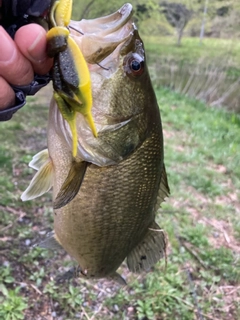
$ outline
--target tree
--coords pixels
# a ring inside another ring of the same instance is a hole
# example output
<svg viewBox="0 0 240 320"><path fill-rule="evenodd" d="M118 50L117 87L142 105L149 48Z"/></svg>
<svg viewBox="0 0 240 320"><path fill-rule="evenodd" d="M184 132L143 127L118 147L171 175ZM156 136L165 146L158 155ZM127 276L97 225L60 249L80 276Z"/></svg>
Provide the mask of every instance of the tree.
<svg viewBox="0 0 240 320"><path fill-rule="evenodd" d="M200 43L201 43L204 36L205 21L208 8L208 4L209 0L205 0L205 2L203 16L202 24L200 34Z"/></svg>
<svg viewBox="0 0 240 320"><path fill-rule="evenodd" d="M188 10L186 6L182 4L179 3L163 2L161 4L160 2L161 11L165 16L166 19L172 27L173 26L177 31L177 44L180 45L181 43L181 39L183 35L183 31L187 24L191 18L192 14L192 11Z"/></svg>

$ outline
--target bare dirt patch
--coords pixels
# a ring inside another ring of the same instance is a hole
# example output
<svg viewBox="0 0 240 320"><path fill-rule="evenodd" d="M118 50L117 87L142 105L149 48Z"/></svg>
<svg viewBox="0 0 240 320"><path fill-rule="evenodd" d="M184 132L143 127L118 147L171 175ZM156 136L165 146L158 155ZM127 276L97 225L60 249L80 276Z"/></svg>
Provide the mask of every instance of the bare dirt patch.
<svg viewBox="0 0 240 320"><path fill-rule="evenodd" d="M226 247L234 251L235 253L240 254L240 243L234 236L234 230L231 222L222 220L218 220L213 218L202 217L201 222L202 223L211 227L212 229L212 233L211 231L212 236L209 237L209 241L214 248Z"/></svg>

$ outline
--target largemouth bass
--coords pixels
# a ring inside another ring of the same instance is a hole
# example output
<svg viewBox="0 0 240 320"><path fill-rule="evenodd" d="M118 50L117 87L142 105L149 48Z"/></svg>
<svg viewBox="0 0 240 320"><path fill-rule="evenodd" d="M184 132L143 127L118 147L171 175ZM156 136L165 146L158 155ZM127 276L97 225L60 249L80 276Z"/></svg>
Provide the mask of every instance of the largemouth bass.
<svg viewBox="0 0 240 320"><path fill-rule="evenodd" d="M71 35L78 45L88 64L92 85L92 114L97 131L97 137L94 136L87 120L83 115L77 113L76 122L78 140L77 155L73 162L72 151L72 137L71 130L67 122L62 116L54 100L50 105L48 131L48 149L37 154L30 163L30 166L38 170L30 185L22 196L22 200L28 200L43 194L53 186L54 216L54 235L43 242L42 247L62 248L77 261L83 277L120 279L116 271L126 257L129 270L133 272L146 271L165 255L167 242L165 233L155 222L156 211L161 203L169 194L169 190L164 163L163 136L159 109L148 71L143 43L132 20L132 6L126 3L120 10L109 16L91 20L72 21L70 25ZM64 199L68 199L65 204Z"/></svg>

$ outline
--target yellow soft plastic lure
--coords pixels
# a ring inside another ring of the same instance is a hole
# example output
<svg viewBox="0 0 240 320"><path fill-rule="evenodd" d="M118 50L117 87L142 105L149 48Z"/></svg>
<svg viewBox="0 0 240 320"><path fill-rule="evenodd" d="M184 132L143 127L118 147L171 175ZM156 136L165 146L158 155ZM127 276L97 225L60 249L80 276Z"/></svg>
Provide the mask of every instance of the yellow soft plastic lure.
<svg viewBox="0 0 240 320"><path fill-rule="evenodd" d="M94 136L97 137L97 133L91 112L92 104L91 82L89 69L81 51L75 41L71 38L70 33L67 27L69 24L72 11L72 0L60 0L54 2L50 13L49 22L49 30L47 34L48 50L48 55L54 58L53 77L54 97L61 113L63 117L68 123L70 127L72 135L72 152L74 159L77 154L77 147L78 141L76 125L76 115L78 112L84 115L88 122Z"/></svg>

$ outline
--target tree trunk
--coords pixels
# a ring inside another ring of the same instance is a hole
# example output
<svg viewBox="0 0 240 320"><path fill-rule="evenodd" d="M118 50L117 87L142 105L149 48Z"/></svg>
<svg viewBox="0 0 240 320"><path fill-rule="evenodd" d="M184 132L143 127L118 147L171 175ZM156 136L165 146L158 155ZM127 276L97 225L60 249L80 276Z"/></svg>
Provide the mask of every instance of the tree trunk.
<svg viewBox="0 0 240 320"><path fill-rule="evenodd" d="M178 47L179 46L181 45L181 41L183 34L183 28L179 28L177 31L178 38L177 43Z"/></svg>
<svg viewBox="0 0 240 320"><path fill-rule="evenodd" d="M209 0L205 0L204 10L203 15L202 24L200 34L200 42L201 44L204 36L205 23L206 17L208 6L208 4Z"/></svg>

